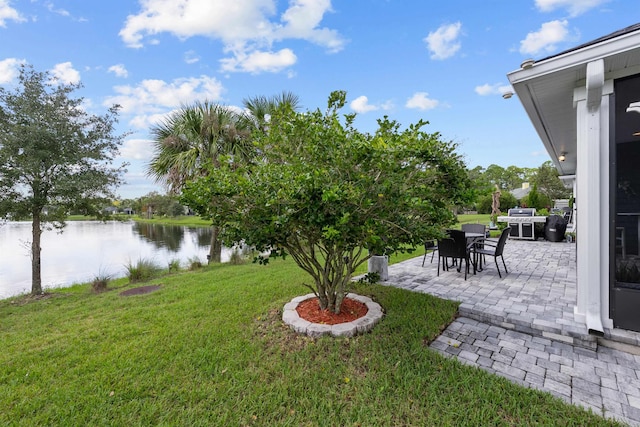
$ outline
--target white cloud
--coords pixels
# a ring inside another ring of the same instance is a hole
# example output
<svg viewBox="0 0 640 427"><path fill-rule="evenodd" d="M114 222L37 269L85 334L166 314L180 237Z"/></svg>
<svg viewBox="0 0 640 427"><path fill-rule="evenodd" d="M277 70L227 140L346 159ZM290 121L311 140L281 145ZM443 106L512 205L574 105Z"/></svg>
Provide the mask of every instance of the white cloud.
<svg viewBox="0 0 640 427"><path fill-rule="evenodd" d="M188 64L193 64L199 62L201 58L197 55L195 51L191 50L190 50L184 53L184 61Z"/></svg>
<svg viewBox="0 0 640 427"><path fill-rule="evenodd" d="M140 129L147 129L155 125L160 124L164 120L175 110L168 111L154 114L140 114L136 115L130 120L129 124L135 128Z"/></svg>
<svg viewBox="0 0 640 427"><path fill-rule="evenodd" d="M298 59L291 49L283 49L277 52L254 51L249 53L243 52L237 52L234 58L225 58L220 61L222 71L235 72L239 71L248 72L253 74L257 74L264 71L269 72L278 72L292 66Z"/></svg>
<svg viewBox="0 0 640 427"><path fill-rule="evenodd" d="M169 33L181 39L197 36L203 36L223 41L224 51L233 56L222 61L223 69L227 71L242 71L256 73L261 63L265 65L264 71L276 72L282 70L284 62L292 66L291 58L296 57L290 49L282 49L276 53L271 52L273 43L289 39L305 40L324 47L330 52L340 51L345 43L337 31L319 26L325 14L331 11L331 0L290 0L288 9L283 12L278 22L276 4L275 0L235 0L232 5L226 0L145 0L142 9L137 15L129 15L119 34L126 45L135 48L139 48L150 42L149 38L161 33Z"/></svg>
<svg viewBox="0 0 640 427"><path fill-rule="evenodd" d="M493 84L494 85L489 84L485 84L480 86L476 86L474 90L477 94L481 96L496 95L502 95L508 92L513 92L513 88L509 85Z"/></svg>
<svg viewBox="0 0 640 427"><path fill-rule="evenodd" d="M66 17L78 22L87 22L87 19L82 17L74 17L68 10L61 8L56 8L56 6L52 3L54 2L47 2L46 4L45 2L45 7L52 13L54 13L64 17Z"/></svg>
<svg viewBox="0 0 640 427"><path fill-rule="evenodd" d="M458 22L453 24L443 25L433 32L430 32L424 40L427 44L428 48L431 53L431 59L441 60L453 56L461 47L460 39L462 26L460 22Z"/></svg>
<svg viewBox="0 0 640 427"><path fill-rule="evenodd" d="M416 109L423 110L428 110L436 108L439 104L439 101L432 99L428 98L428 93L424 92L416 92L412 97L408 99L405 105L406 108Z"/></svg>
<svg viewBox="0 0 640 427"><path fill-rule="evenodd" d="M53 78L58 80L66 84L76 84L80 82L80 73L74 69L71 62L63 62L55 65L51 72Z"/></svg>
<svg viewBox="0 0 640 427"><path fill-rule="evenodd" d="M120 155L123 159L138 160L147 160L151 158L153 154L153 144L151 140L145 139L126 139L120 149Z"/></svg>
<svg viewBox="0 0 640 427"><path fill-rule="evenodd" d="M381 110L390 110L394 108L395 106L391 100L388 100L379 105Z"/></svg>
<svg viewBox="0 0 640 427"><path fill-rule="evenodd" d="M70 13L66 10L61 8L56 9L53 3L49 2L45 4L47 8L50 12L58 14L62 16L69 17Z"/></svg>
<svg viewBox="0 0 640 427"><path fill-rule="evenodd" d="M108 72L112 72L113 73L118 77L127 78L128 76L128 72L124 65L122 64L118 64L111 66L108 68Z"/></svg>
<svg viewBox="0 0 640 427"><path fill-rule="evenodd" d="M214 78L202 75L198 77L176 79L171 82L166 82L162 80L144 80L136 86L126 85L114 87L116 95L109 97L102 104L107 107L118 103L122 108L121 112L124 114L135 115L129 123L136 127L143 128L156 121L170 110L178 107L183 104L188 104L198 100L216 101L220 99L223 89L222 84Z"/></svg>
<svg viewBox="0 0 640 427"><path fill-rule="evenodd" d="M554 10L562 8L567 10L572 18L585 12L609 1L610 0L535 0L535 4L538 9L543 12L550 12Z"/></svg>
<svg viewBox="0 0 640 427"><path fill-rule="evenodd" d="M12 20L16 22L23 22L27 20L15 9L10 6L8 0L0 0L0 27L6 27L6 21Z"/></svg>
<svg viewBox="0 0 640 427"><path fill-rule="evenodd" d="M557 43L565 41L569 38L568 24L568 20L555 20L549 22L543 23L541 27L538 31L529 33L524 40L521 41L520 50L521 54L527 54L534 55L543 52L552 52L556 49Z"/></svg>
<svg viewBox="0 0 640 427"><path fill-rule="evenodd" d="M344 45L344 41L336 30L332 30L327 28L318 28L326 12L331 12L331 0L292 0L289 7L282 15L281 20L285 25L279 26L275 33L275 39L285 39L290 38L307 40L325 47L331 52L336 52L341 51Z"/></svg>
<svg viewBox="0 0 640 427"><path fill-rule="evenodd" d="M371 111L376 111L379 107L372 105L368 104L368 99L365 95L355 98L350 104L351 109L358 113L362 114Z"/></svg>
<svg viewBox="0 0 640 427"><path fill-rule="evenodd" d="M380 104L369 104L368 97L363 95L356 98L350 104L351 109L357 113L362 114L366 113L370 111L381 110L391 110L394 106L390 100Z"/></svg>
<svg viewBox="0 0 640 427"><path fill-rule="evenodd" d="M19 69L21 64L26 64L26 60L22 59L12 58L7 58L7 59L0 61L0 84L4 84L12 82L19 74Z"/></svg>

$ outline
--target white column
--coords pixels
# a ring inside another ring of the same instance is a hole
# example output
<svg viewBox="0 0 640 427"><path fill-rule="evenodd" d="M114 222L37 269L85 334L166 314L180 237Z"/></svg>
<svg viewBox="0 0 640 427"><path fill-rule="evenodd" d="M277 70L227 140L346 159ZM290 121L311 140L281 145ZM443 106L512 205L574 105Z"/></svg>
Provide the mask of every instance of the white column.
<svg viewBox="0 0 640 427"><path fill-rule="evenodd" d="M576 200L578 213L577 221L577 304L574 311L577 319L586 323L587 328L590 333L600 334L604 332L603 321L609 326L608 306L609 272L609 228L608 224L609 194L608 187L609 183L608 170L609 95L612 89L612 84L604 81L604 62L600 59L587 64L587 76L585 88L577 88L573 95L576 108L577 140Z"/></svg>

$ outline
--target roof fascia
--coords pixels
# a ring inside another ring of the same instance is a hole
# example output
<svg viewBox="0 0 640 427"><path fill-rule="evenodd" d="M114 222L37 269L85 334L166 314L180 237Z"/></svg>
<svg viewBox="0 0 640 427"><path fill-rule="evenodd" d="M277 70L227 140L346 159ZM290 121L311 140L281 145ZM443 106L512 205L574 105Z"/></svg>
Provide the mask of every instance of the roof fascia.
<svg viewBox="0 0 640 427"><path fill-rule="evenodd" d="M583 66L587 63L598 59L602 59L616 55L630 50L637 49L640 44L640 30L635 32L624 34L616 38L603 41L597 44L585 46L581 49L568 52L549 59L534 63L531 68L515 70L507 74L510 82L513 85L525 82L532 79L560 71L577 67Z"/></svg>

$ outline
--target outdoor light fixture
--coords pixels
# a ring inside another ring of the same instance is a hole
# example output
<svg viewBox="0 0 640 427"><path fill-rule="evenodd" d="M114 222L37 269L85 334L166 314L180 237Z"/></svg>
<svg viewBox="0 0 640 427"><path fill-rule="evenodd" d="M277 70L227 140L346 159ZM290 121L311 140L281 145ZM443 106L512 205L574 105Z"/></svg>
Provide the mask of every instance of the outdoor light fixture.
<svg viewBox="0 0 640 427"><path fill-rule="evenodd" d="M521 64L521 68L524 69L528 69L532 67L534 65L535 61L532 59L525 59Z"/></svg>
<svg viewBox="0 0 640 427"><path fill-rule="evenodd" d="M628 108L626 110L627 113L631 112L635 112L640 113L640 101L636 101L638 102L633 102L629 104ZM640 132L635 132L631 135L635 137L640 137Z"/></svg>
<svg viewBox="0 0 640 427"><path fill-rule="evenodd" d="M513 96L513 92L509 91L502 93L502 97L505 99L508 99L512 97Z"/></svg>
<svg viewBox="0 0 640 427"><path fill-rule="evenodd" d="M561 152L558 158L558 159L560 162L564 162L566 159L566 154L565 152Z"/></svg>
<svg viewBox="0 0 640 427"><path fill-rule="evenodd" d="M636 102L631 102L626 110L626 112L636 112L640 113L640 101Z"/></svg>

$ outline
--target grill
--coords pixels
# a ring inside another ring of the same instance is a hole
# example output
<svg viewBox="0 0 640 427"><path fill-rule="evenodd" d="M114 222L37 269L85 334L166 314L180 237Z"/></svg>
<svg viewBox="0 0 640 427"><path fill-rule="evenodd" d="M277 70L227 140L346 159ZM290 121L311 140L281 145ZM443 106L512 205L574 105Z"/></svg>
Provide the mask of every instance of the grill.
<svg viewBox="0 0 640 427"><path fill-rule="evenodd" d="M515 208L508 210L508 216L499 216L497 220L500 222L507 222L510 228L510 238L521 239L535 240L534 222L546 223L547 217L545 216L535 216L536 211L535 208Z"/></svg>

